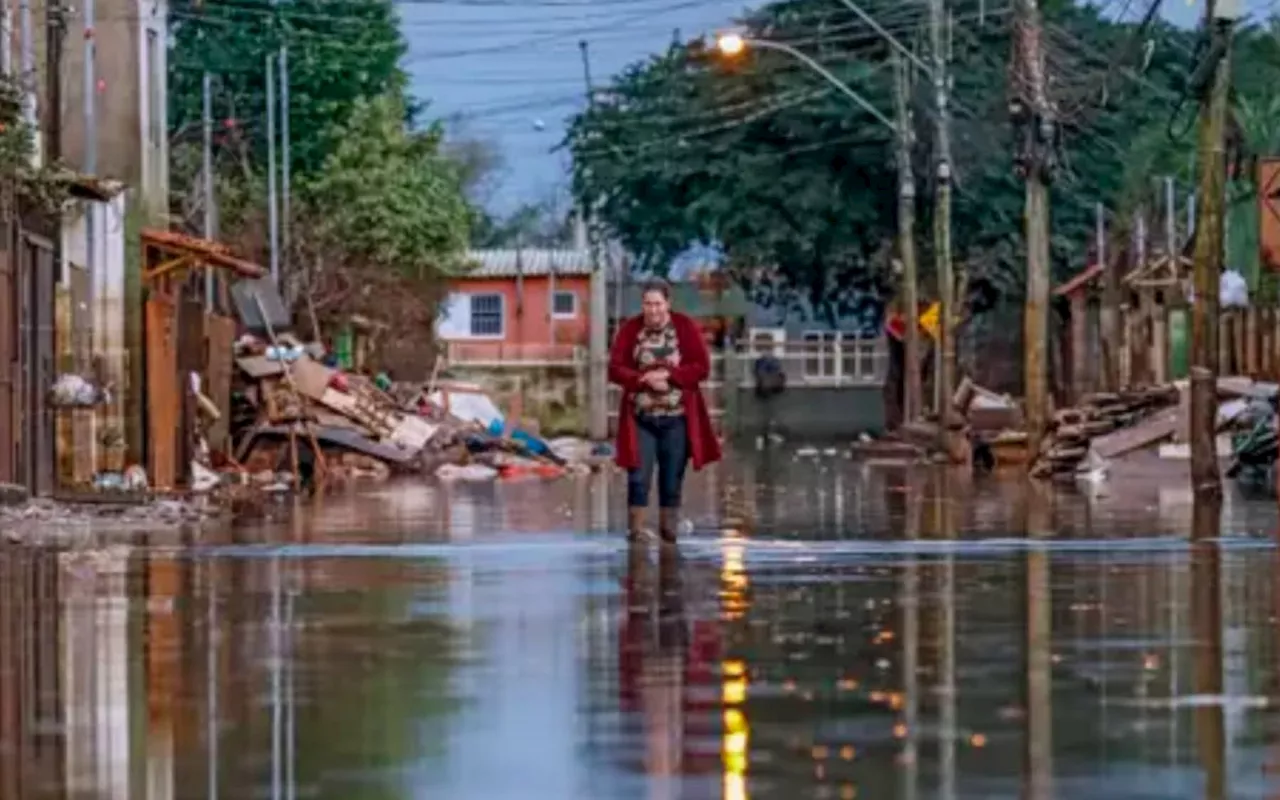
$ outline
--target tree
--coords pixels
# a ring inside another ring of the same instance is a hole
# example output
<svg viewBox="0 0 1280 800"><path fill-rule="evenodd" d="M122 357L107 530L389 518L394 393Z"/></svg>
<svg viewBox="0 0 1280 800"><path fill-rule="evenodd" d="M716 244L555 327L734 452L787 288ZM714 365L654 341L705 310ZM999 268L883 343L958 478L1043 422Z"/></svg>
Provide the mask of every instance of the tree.
<svg viewBox="0 0 1280 800"><path fill-rule="evenodd" d="M660 270L691 243L719 244L740 273L759 266L775 269L781 283L822 295L859 279L872 286L887 287L896 194L890 131L789 56L769 51L749 52L733 63L695 43L673 49L624 71L591 107L573 119L566 143L574 158L574 193L581 199L599 199L599 217L636 253L643 267ZM1144 30L1154 47L1144 67L1128 57L1136 25L1103 19L1096 8L1052 0L1043 3L1058 102L1068 126L1064 138L1067 171L1054 190L1053 253L1056 279L1075 271L1091 238L1093 205L1119 196L1130 141L1157 122L1167 121L1170 99L1180 92L1189 36L1158 23ZM1011 297L1021 296L1023 268L1021 232L1022 190L1013 171L1013 146L1008 123L1006 65L1011 44L1009 26L999 17L977 26L978 1L953 3L956 118L953 133L955 174L954 243L957 264L966 267L972 283ZM790 0L768 4L742 21L748 36L791 43L816 59L886 113L891 109L887 44L855 16L827 0ZM932 139L927 81L919 81L913 104L917 129L916 175L930 176ZM923 9L885 0L861 4L905 39L923 18ZM921 229L928 229L930 187L926 179L919 188ZM921 261L927 278L933 260L926 246Z"/></svg>
<svg viewBox="0 0 1280 800"><path fill-rule="evenodd" d="M472 226L471 239L473 246L479 248L511 248L522 247L563 248L572 246L574 235L574 214L561 211L554 200L524 204L506 216L496 216L481 209L477 210Z"/></svg>
<svg viewBox="0 0 1280 800"><path fill-rule="evenodd" d="M356 100L345 124L335 129L337 145L318 172L304 185L304 192L314 212L318 236L327 246L338 249L348 258L368 265L418 274L448 266L467 245L469 210L463 197L456 166L441 154L441 132L437 126L422 132L410 131L405 122L405 109L401 100L392 94L369 100Z"/></svg>
<svg viewBox="0 0 1280 800"><path fill-rule="evenodd" d="M238 0L232 3L208 3L201 0L180 0L171 12L173 45L170 58L169 104L172 129L180 141L200 141L203 75L206 70L214 77L214 116L247 132L254 164L266 164L266 59L277 54L282 43L288 44L292 167L295 175L305 175L320 168L338 143L339 131L360 100L391 94L404 97L408 78L399 64L407 49L392 0L290 0L276 4L261 0ZM405 103L406 118L421 109Z"/></svg>

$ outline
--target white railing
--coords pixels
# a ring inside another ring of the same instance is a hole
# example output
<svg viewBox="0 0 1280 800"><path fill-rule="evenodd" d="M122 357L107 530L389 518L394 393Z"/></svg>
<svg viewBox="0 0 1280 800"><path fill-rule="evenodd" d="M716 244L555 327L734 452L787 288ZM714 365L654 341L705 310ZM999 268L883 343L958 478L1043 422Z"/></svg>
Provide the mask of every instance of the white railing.
<svg viewBox="0 0 1280 800"><path fill-rule="evenodd" d="M794 343L773 346L772 354L779 360L786 375L787 391L821 388L881 387L887 377L889 359L887 345L883 340L860 340L837 343ZM735 386L741 389L754 389L754 367L757 359L767 349L744 346L731 353L715 352L712 357L711 378L702 386L712 417L717 418L724 414L724 392ZM608 405L611 424L615 421L620 398L619 387L609 384Z"/></svg>
<svg viewBox="0 0 1280 800"><path fill-rule="evenodd" d="M886 379L888 371L888 348L881 338L833 343L803 342L769 346L742 347L730 357L726 381L747 388L754 387L754 367L757 359L767 352L778 359L786 376L786 388L849 387L882 385Z"/></svg>
<svg viewBox="0 0 1280 800"><path fill-rule="evenodd" d="M576 344L482 342L470 341L452 341L443 343L445 360L450 365L484 367L558 365L572 365L582 363L586 356L585 349Z"/></svg>

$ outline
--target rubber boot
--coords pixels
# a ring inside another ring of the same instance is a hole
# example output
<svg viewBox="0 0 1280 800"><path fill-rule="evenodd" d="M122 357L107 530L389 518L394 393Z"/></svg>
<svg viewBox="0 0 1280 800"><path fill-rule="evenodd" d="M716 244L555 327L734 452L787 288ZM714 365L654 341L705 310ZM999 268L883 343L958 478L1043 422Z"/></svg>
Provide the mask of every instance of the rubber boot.
<svg viewBox="0 0 1280 800"><path fill-rule="evenodd" d="M628 541L633 542L641 541L643 539L646 511L646 507L628 507L628 522L627 537Z"/></svg>
<svg viewBox="0 0 1280 800"><path fill-rule="evenodd" d="M659 533L663 544L668 544L673 545L677 543L677 536L679 509L675 508L660 508L659 527Z"/></svg>

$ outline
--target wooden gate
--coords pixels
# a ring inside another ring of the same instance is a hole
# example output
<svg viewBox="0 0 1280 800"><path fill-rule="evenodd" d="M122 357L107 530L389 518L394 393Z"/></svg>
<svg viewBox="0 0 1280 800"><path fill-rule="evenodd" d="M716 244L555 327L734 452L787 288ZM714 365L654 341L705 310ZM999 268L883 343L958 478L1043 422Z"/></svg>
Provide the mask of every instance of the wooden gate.
<svg viewBox="0 0 1280 800"><path fill-rule="evenodd" d="M18 410L20 405L20 374L21 366L17 344L19 328L19 314L18 289L11 237L12 228L9 219L0 220L0 483L14 483L18 481L18 438L16 432L19 428Z"/></svg>
<svg viewBox="0 0 1280 800"><path fill-rule="evenodd" d="M55 297L57 277L51 240L22 230L17 237L17 278L19 386L15 429L17 457L16 482L26 485L34 495L48 495L55 490L55 430L53 409L47 399L55 379Z"/></svg>
<svg viewBox="0 0 1280 800"><path fill-rule="evenodd" d="M148 471L154 487L170 489L178 485L180 456L177 447L180 440L181 423L179 403L181 396L177 373L176 328L177 307L172 297L154 291L145 304L146 394L146 416L148 427Z"/></svg>

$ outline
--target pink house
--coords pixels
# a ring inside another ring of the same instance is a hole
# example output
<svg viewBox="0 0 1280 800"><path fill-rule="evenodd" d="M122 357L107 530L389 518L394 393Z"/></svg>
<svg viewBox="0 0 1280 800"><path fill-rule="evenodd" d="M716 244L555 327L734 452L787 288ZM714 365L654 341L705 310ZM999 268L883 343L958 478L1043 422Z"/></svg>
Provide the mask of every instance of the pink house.
<svg viewBox="0 0 1280 800"><path fill-rule="evenodd" d="M450 361L469 362L567 361L573 359L578 349L587 346L590 306L591 257L589 251L572 249L499 249L468 251L471 271L450 280L450 288L437 325L437 338L444 342Z"/></svg>

